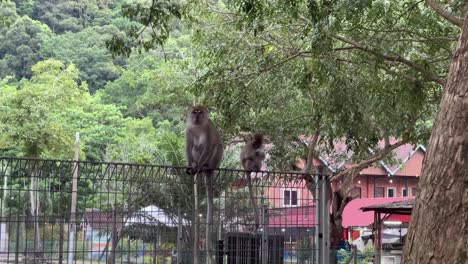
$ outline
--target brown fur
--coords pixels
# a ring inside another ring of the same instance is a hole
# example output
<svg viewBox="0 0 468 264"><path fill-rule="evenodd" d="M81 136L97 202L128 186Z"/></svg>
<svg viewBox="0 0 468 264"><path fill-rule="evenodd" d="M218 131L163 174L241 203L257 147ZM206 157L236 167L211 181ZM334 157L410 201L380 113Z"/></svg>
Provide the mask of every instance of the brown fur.
<svg viewBox="0 0 468 264"><path fill-rule="evenodd" d="M215 169L217 169L221 162L223 154L223 146L219 132L212 121L209 117L209 114L207 109L201 106L194 106L187 116L186 145L186 154L189 168L187 172L191 174L195 174L202 171L209 172Z"/></svg>
<svg viewBox="0 0 468 264"><path fill-rule="evenodd" d="M264 143L263 135L257 132L245 145L240 154L240 158L242 166L246 171L253 172L257 172L261 170L262 163L265 158Z"/></svg>

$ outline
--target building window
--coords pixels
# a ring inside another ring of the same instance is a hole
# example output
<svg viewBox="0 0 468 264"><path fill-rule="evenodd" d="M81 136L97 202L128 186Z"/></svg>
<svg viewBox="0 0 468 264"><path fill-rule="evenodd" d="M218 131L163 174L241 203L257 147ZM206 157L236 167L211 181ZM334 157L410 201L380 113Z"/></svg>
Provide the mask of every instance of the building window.
<svg viewBox="0 0 468 264"><path fill-rule="evenodd" d="M403 188L402 191L402 197L407 197L408 195L408 190L405 188Z"/></svg>
<svg viewBox="0 0 468 264"><path fill-rule="evenodd" d="M287 243L293 244L297 243L299 234L299 229L295 228L282 228L281 231L283 232L284 236L284 242Z"/></svg>
<svg viewBox="0 0 468 264"><path fill-rule="evenodd" d="M396 188L391 187L387 187L387 197L396 197Z"/></svg>
<svg viewBox="0 0 468 264"><path fill-rule="evenodd" d="M283 198L284 206L298 206L298 191L296 190L284 190L283 194Z"/></svg>
<svg viewBox="0 0 468 264"><path fill-rule="evenodd" d="M283 242L293 244L297 243L297 238L293 236L285 236L284 240L285 238L285 241Z"/></svg>
<svg viewBox="0 0 468 264"><path fill-rule="evenodd" d="M416 188L412 188L412 196L416 196L418 192L418 189Z"/></svg>
<svg viewBox="0 0 468 264"><path fill-rule="evenodd" d="M350 195L352 199L362 198L361 197L361 188L359 187L355 187L351 190L351 194Z"/></svg>
<svg viewBox="0 0 468 264"><path fill-rule="evenodd" d="M376 187L375 190L374 197L376 198L380 197L384 197L384 187Z"/></svg>

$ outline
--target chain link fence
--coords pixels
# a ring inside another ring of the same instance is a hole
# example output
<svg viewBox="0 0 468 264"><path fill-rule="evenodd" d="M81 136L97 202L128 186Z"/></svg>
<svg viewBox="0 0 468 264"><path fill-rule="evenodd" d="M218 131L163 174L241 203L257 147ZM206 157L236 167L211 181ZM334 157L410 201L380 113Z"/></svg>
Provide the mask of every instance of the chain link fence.
<svg viewBox="0 0 468 264"><path fill-rule="evenodd" d="M179 167L133 164L14 158L0 158L0 263L179 263L183 264L220 263L238 264L297 263L318 263L319 224L317 219L319 197L313 198L318 189L317 181L323 176L288 172L261 172L248 175L245 171L220 169L215 172L211 180L213 188L213 199L208 198L203 173L192 177L186 174L186 168Z"/></svg>

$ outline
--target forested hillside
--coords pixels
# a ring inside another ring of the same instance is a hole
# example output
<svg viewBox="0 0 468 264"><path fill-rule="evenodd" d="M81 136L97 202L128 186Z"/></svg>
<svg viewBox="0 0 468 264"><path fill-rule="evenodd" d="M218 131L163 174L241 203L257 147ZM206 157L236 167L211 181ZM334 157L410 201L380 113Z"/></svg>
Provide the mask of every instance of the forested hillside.
<svg viewBox="0 0 468 264"><path fill-rule="evenodd" d="M299 158L305 158L311 154L309 140L318 134L324 151L328 151L332 141L344 137L348 148L353 151L355 161L369 157L368 149L376 146L378 140L388 137L404 138L404 142L423 143L427 141L433 118L457 34L456 28L444 22L422 3L387 3L383 1L359 1L354 4L335 4L333 14L336 20L330 21L326 32L320 21L329 14L326 6L309 6L301 1L294 5L279 1L271 6L258 3L249 8L248 1L213 1L206 4L182 1L89 0L85 1L37 0L1 1L0 50L1 103L0 114L0 148L3 155L71 158L72 141L76 130L82 134L82 159L183 164L182 160L167 160L168 156L183 159L181 154L184 112L195 102L210 106L215 123L222 129L225 143L230 143L241 132L264 132L275 145L269 164L278 168L288 168ZM362 18L349 16L348 8L360 11ZM178 155L166 155L164 149L178 150ZM307 140L298 140L297 135L308 135ZM360 36L362 44L351 39Z"/></svg>
<svg viewBox="0 0 468 264"><path fill-rule="evenodd" d="M130 56L112 56L105 43L114 35L125 35L125 30L134 23L122 17L121 8L125 0L93 0L89 1L35 0L0 1L0 156L22 156L71 159L74 136L77 130L81 135L82 159L183 165L182 142L184 112L191 105L193 97L185 89L187 85L194 81L193 64L190 48L190 37L180 24L174 22L171 36L163 48L157 47L141 54L135 53Z"/></svg>

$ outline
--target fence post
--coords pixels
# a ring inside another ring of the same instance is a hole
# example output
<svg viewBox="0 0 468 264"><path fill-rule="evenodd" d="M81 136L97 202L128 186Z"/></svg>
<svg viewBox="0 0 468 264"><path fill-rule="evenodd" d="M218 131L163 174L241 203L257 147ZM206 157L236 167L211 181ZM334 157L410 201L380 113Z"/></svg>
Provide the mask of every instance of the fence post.
<svg viewBox="0 0 468 264"><path fill-rule="evenodd" d="M72 182L72 195L71 204L70 227L69 235L68 250L68 264L72 264L73 263L75 247L76 220L77 195L78 183L78 173L79 165L78 161L79 157L79 145L80 139L79 132L76 132L74 160L74 166Z"/></svg>
<svg viewBox="0 0 468 264"><path fill-rule="evenodd" d="M358 259L357 261L358 256L357 247L356 245L351 246L353 247L354 257L354 264L358 264Z"/></svg>
<svg viewBox="0 0 468 264"><path fill-rule="evenodd" d="M316 179L316 192L315 196L316 214L317 225L316 240L317 255L316 262L318 264L324 263L323 260L322 244L323 236L323 231L322 212L323 214L322 205L323 207L322 198L322 194L323 190L322 185L323 179L322 181L323 176L317 174Z"/></svg>
<svg viewBox="0 0 468 264"><path fill-rule="evenodd" d="M20 238L19 236L20 222L18 213L16 217L16 241L15 258L15 263L19 263L19 244Z"/></svg>
<svg viewBox="0 0 468 264"><path fill-rule="evenodd" d="M320 264L325 263L329 263L330 255L330 241L329 237L330 233L329 230L330 212L329 214L330 206L330 202L329 198L331 194L329 193L328 182L324 175L319 175L318 178L319 179L316 183L318 187L318 204L317 212L318 224L318 242L318 263Z"/></svg>
<svg viewBox="0 0 468 264"><path fill-rule="evenodd" d="M194 184L193 188L194 194L194 212L193 231L193 254L194 264L199 264L199 214L198 193L198 172L194 177Z"/></svg>
<svg viewBox="0 0 468 264"><path fill-rule="evenodd" d="M181 207L179 204L178 213L178 227L177 234L178 232L177 239L176 250L177 264L182 264L182 244L183 240L182 236L183 232L182 227L182 220Z"/></svg>
<svg viewBox="0 0 468 264"><path fill-rule="evenodd" d="M261 242L262 248L262 254L261 263L264 264L268 264L268 237L268 227L269 223L268 214L268 210L266 206L265 205L263 192L262 190L261 196L262 216L263 229L262 238L262 244Z"/></svg>
<svg viewBox="0 0 468 264"><path fill-rule="evenodd" d="M323 263L330 263L330 201L329 197L331 197L331 193L329 193L330 189L328 185L329 181L328 176L322 174L322 182L321 186L322 190L322 195L321 199L322 207L321 206L322 212L322 222L323 230L322 234L323 238L322 243Z"/></svg>
<svg viewBox="0 0 468 264"><path fill-rule="evenodd" d="M112 239L111 258L110 260L112 264L115 264L115 260L117 247L117 235L118 237L117 230L117 214L115 206L112 206ZM110 263L108 259L106 263Z"/></svg>
<svg viewBox="0 0 468 264"><path fill-rule="evenodd" d="M64 233L64 224L65 220L63 216L62 216L60 220L60 228L59 251L59 264L62 264L63 262L63 251Z"/></svg>

